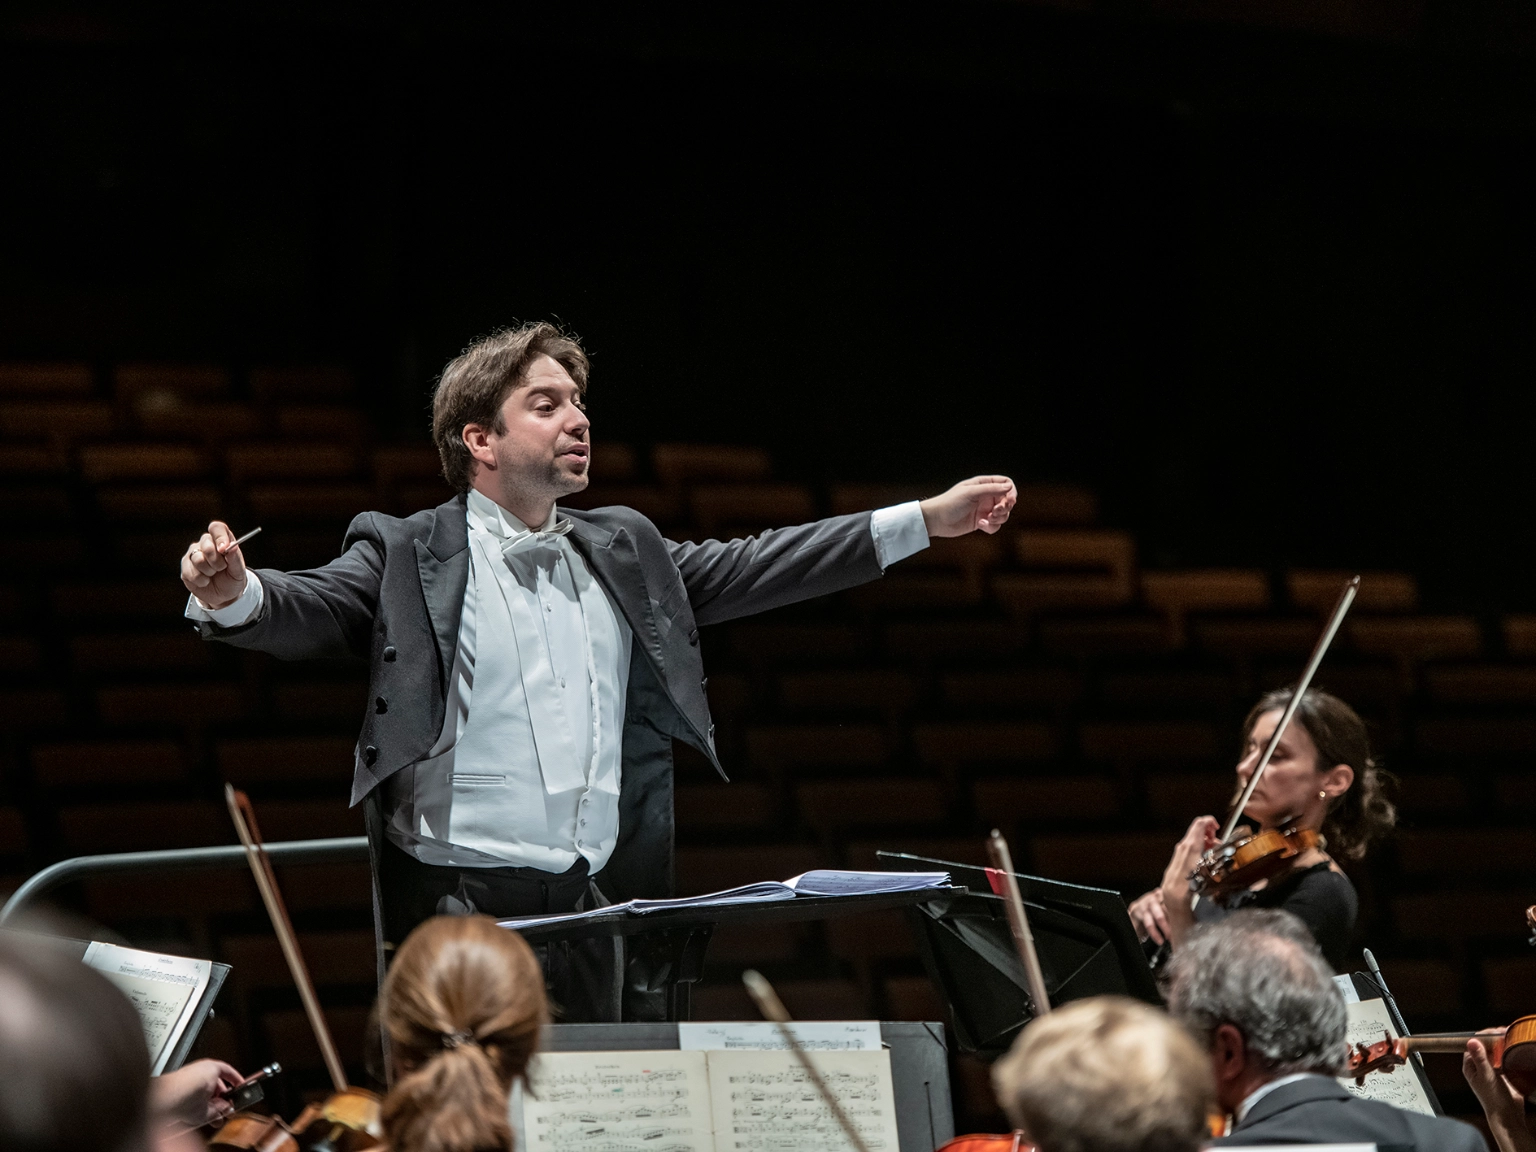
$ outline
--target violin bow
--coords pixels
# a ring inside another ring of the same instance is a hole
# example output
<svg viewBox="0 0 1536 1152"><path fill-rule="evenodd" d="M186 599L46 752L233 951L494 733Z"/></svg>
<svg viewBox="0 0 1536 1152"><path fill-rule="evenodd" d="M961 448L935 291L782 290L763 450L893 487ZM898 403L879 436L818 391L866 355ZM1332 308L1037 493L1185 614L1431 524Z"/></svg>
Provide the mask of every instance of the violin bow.
<svg viewBox="0 0 1536 1152"><path fill-rule="evenodd" d="M247 860L297 989L336 1092L345 1092L349 1087L344 1069L325 1020L309 973L298 947L295 934L268 857L263 847L253 808L246 794L226 784L225 791L226 804L246 854Z"/></svg>
<svg viewBox="0 0 1536 1152"><path fill-rule="evenodd" d="M994 871L1000 874L1004 888L1004 902L1013 939L1024 969L1029 993L1034 1004L1036 1018L1047 1015L1051 1010L1044 979L1007 842L998 829L993 829L987 841L988 855Z"/></svg>
<svg viewBox="0 0 1536 1152"><path fill-rule="evenodd" d="M1317 643L1283 713L1248 783L1235 804L1224 828L1219 842L1224 844L1230 841L1246 807L1251 798L1314 676L1357 594L1362 578L1357 575L1346 583L1324 631Z"/></svg>
<svg viewBox="0 0 1536 1152"><path fill-rule="evenodd" d="M775 1024L782 1038L795 1054L798 1061L857 1152L871 1152L854 1124L811 1060L810 1056L788 1025L791 1018L769 981L754 969L743 971L742 980L762 1016Z"/></svg>

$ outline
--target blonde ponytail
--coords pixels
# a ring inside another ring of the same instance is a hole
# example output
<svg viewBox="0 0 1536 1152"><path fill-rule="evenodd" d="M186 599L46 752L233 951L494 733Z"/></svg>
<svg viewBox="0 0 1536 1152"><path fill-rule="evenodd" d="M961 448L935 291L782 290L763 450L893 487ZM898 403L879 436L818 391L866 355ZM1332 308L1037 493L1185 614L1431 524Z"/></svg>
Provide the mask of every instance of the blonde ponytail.
<svg viewBox="0 0 1536 1152"><path fill-rule="evenodd" d="M385 981L380 1013L389 1032L398 1079L383 1103L382 1118L390 1152L511 1152L513 1141L508 1119L508 1099L512 1083L524 1075L547 1017L542 971L524 940L485 917L437 917L416 928L400 949Z"/></svg>

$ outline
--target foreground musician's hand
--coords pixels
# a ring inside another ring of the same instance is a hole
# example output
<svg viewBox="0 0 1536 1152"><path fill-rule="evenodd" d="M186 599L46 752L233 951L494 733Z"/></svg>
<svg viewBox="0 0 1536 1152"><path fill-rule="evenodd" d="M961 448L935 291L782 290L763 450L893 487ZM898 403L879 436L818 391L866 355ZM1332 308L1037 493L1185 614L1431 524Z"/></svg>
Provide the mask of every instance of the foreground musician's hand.
<svg viewBox="0 0 1536 1152"><path fill-rule="evenodd" d="M919 502L929 537L952 537L964 535L978 529L989 534L997 532L1006 521L1017 500L1015 484L1006 476L978 476L958 483L944 493Z"/></svg>
<svg viewBox="0 0 1536 1152"><path fill-rule="evenodd" d="M1500 1152L1536 1152L1536 1137L1528 1127L1524 1097L1491 1063L1484 1045L1476 1038L1468 1041L1463 1058L1463 1074L1481 1104Z"/></svg>
<svg viewBox="0 0 1536 1152"><path fill-rule="evenodd" d="M232 1111L229 1101L222 1095L243 1081L244 1077L233 1067L219 1060L205 1059L190 1063L175 1071L152 1078L150 1085L150 1108L153 1120L159 1124L178 1123L197 1128L227 1117Z"/></svg>
<svg viewBox="0 0 1536 1152"><path fill-rule="evenodd" d="M243 555L230 528L221 521L214 521L200 539L189 546L181 560L181 577L184 585L205 607L216 610L234 602L246 588L246 569Z"/></svg>

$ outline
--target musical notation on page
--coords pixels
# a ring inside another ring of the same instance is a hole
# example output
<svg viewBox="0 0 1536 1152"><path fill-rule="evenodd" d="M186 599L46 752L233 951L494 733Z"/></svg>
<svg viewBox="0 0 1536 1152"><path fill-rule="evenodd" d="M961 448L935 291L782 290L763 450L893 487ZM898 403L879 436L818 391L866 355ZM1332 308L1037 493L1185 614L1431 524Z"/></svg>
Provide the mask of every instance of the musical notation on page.
<svg viewBox="0 0 1536 1152"><path fill-rule="evenodd" d="M1357 1085L1353 1079L1341 1077L1340 1084L1357 1097L1374 1100L1426 1115L1435 1115L1434 1110L1412 1067L1406 1064L1387 1070L1372 1072L1366 1077L1363 1085ZM1395 1040L1400 1035L1392 1023L1384 1001L1379 998L1345 1004L1348 1013L1346 1039L1351 1046L1358 1043L1371 1044L1381 1041L1385 1033Z"/></svg>
<svg viewBox="0 0 1536 1152"><path fill-rule="evenodd" d="M792 1051L711 1051L709 1057L716 1149L727 1152L848 1152L850 1141ZM896 1152L899 1146L888 1051L824 1051L813 1054L815 1066L871 1152Z"/></svg>
<svg viewBox="0 0 1536 1152"><path fill-rule="evenodd" d="M529 1148L537 1152L583 1152L600 1148L608 1152L711 1152L714 1148L711 1126L708 1073L703 1052L649 1051L645 1052L543 1053L532 1064L528 1092L523 1095L522 1129Z"/></svg>

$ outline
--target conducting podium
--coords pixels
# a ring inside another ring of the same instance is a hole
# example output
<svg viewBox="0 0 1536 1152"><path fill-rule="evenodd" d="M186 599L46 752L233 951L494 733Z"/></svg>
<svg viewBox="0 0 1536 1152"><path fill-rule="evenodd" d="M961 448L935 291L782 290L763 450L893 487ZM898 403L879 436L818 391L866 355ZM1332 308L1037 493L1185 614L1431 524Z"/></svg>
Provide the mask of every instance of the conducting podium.
<svg viewBox="0 0 1536 1152"><path fill-rule="evenodd" d="M835 918L894 909L930 909L939 914L967 892L953 884L948 871L903 870L888 872L813 871L784 882L766 882L706 895L665 900L636 900L583 913L502 920L502 926L518 931L532 944L618 936L626 940L626 984L623 1013L626 1021L661 1022L689 1021L691 1014L691 985L701 980L706 952L717 924L768 925Z"/></svg>

